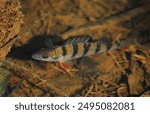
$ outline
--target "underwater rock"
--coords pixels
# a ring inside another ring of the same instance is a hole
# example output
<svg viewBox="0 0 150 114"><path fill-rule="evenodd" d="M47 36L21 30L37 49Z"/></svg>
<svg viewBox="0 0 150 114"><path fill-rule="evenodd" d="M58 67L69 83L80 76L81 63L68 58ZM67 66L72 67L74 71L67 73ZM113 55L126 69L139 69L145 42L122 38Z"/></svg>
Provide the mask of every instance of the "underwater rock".
<svg viewBox="0 0 150 114"><path fill-rule="evenodd" d="M19 33L20 27L22 21L22 17L23 17L21 12L20 9L21 8L20 1L18 0L0 0L0 64L1 64L7 54L12 46L14 41L12 40L15 39L18 33Z"/></svg>

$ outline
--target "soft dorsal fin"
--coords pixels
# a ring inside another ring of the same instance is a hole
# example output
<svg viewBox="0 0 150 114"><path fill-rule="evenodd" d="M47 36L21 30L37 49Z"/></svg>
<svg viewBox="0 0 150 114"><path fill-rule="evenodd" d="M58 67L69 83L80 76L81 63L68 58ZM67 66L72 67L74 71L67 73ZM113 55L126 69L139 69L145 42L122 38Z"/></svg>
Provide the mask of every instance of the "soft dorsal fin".
<svg viewBox="0 0 150 114"><path fill-rule="evenodd" d="M111 45L112 43L111 39L106 38L108 37L104 37L102 38L98 40L97 39L97 43L103 43L104 44Z"/></svg>
<svg viewBox="0 0 150 114"><path fill-rule="evenodd" d="M84 35L80 36L75 36L71 37L64 42L64 45L69 44L76 44L80 42L81 44L81 42L88 43L92 41L92 37L87 35Z"/></svg>
<svg viewBox="0 0 150 114"><path fill-rule="evenodd" d="M112 45L112 43L111 39L106 38L108 37L104 37L96 41L98 43L96 44L102 45L100 44L105 44L107 47L107 49L110 49Z"/></svg>

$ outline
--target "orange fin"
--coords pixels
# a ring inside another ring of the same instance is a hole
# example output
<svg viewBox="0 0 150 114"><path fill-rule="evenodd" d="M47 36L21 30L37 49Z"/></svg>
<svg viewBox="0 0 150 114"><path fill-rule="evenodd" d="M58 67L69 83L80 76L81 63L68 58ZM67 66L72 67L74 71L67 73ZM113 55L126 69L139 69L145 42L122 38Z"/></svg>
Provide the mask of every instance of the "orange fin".
<svg viewBox="0 0 150 114"><path fill-rule="evenodd" d="M59 61L60 64L63 69L67 71L70 71L71 67L72 66L63 61Z"/></svg>
<svg viewBox="0 0 150 114"><path fill-rule="evenodd" d="M59 61L60 64L63 70L64 70L71 76L73 76L72 71L76 71L75 72L79 70L76 69L72 69L72 66L71 65L66 63L66 61Z"/></svg>
<svg viewBox="0 0 150 114"><path fill-rule="evenodd" d="M124 51L126 51L128 49L128 45L124 46L124 47L119 49L119 50Z"/></svg>

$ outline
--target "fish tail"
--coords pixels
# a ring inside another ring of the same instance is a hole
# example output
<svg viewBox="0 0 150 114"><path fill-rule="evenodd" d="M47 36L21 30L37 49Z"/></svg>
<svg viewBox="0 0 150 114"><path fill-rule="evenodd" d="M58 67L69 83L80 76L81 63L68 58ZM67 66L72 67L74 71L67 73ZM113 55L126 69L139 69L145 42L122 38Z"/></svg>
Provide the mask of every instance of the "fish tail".
<svg viewBox="0 0 150 114"><path fill-rule="evenodd" d="M117 49L122 50L126 50L128 46L130 41L132 40L128 38L128 39L121 41L118 46Z"/></svg>
<svg viewBox="0 0 150 114"><path fill-rule="evenodd" d="M110 50L118 49L119 50L126 50L126 47L127 49L129 42L132 40L130 39L129 38L122 41L118 43L112 43L112 40L107 38L103 38L97 41L98 45L104 44L105 46L106 44L106 49L103 48L103 50L107 51Z"/></svg>
<svg viewBox="0 0 150 114"><path fill-rule="evenodd" d="M125 47L127 43L126 41L121 41L118 46L117 49L121 49Z"/></svg>

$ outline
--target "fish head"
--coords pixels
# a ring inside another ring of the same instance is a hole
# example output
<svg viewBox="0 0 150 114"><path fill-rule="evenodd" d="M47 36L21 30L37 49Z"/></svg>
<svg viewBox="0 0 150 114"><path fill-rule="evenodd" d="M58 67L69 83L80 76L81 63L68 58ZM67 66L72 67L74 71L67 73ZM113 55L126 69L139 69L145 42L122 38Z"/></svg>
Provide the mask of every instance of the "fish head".
<svg viewBox="0 0 150 114"><path fill-rule="evenodd" d="M62 59L62 54L57 52L56 51L55 49L43 48L38 51L32 54L32 58L37 60L44 61L58 61Z"/></svg>

